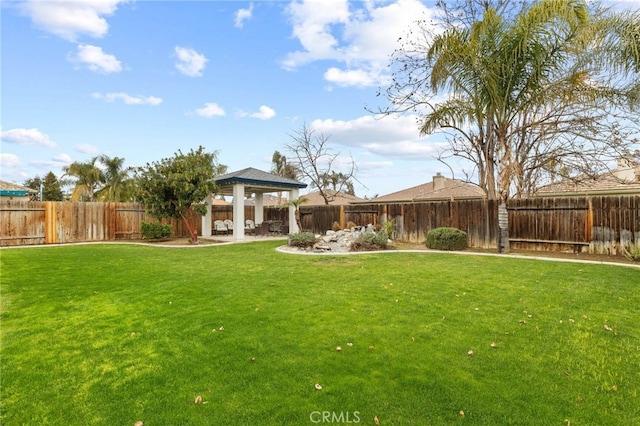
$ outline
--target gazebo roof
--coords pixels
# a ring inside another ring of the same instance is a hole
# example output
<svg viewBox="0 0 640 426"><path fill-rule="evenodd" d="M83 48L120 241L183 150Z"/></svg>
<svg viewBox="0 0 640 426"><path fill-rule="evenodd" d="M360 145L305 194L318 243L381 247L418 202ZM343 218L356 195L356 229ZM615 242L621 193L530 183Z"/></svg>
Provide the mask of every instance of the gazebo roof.
<svg viewBox="0 0 640 426"><path fill-rule="evenodd" d="M265 193L283 191L288 191L292 189L299 188L298 189L307 187L307 184L291 179L249 167L244 169L213 178L218 188L218 193L225 195L232 195L234 184L243 183L245 195L249 195L255 193Z"/></svg>

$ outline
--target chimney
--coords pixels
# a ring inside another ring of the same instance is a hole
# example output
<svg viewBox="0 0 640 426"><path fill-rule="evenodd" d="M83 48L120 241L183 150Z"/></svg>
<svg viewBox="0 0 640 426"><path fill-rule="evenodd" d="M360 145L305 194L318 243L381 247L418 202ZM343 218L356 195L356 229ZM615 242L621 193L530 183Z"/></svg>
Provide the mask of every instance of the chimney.
<svg viewBox="0 0 640 426"><path fill-rule="evenodd" d="M443 189L445 185L445 180L447 179L438 172L437 175L433 176L433 190L436 191Z"/></svg>
<svg viewBox="0 0 640 426"><path fill-rule="evenodd" d="M632 157L626 156L618 159L617 162L617 168L613 172L614 176L619 179L625 181L631 182L637 179L636 176L636 169L635 171L637 165Z"/></svg>

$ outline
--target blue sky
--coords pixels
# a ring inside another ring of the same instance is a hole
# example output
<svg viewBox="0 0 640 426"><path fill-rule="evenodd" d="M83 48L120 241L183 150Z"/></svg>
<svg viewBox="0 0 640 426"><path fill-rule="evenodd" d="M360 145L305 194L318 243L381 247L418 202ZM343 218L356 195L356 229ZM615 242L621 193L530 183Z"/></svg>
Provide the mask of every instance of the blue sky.
<svg viewBox="0 0 640 426"><path fill-rule="evenodd" d="M356 193L360 197L385 194L430 181L438 171L451 178L451 170L434 159L442 145L442 136L419 137L415 116L376 119L364 107L386 107L386 99L375 94L388 84L387 64L399 36L404 36L416 19L433 17L433 1L408 0L351 2L344 0L246 1L154 1L88 0L65 2L35 0L1 1L1 124L0 179L19 183L52 170L59 177L63 166L103 154L125 158L128 166L141 166L202 145L209 151L218 150L218 160L232 171L248 167L269 171L274 150L288 155L285 146L304 123L328 137L330 146L347 163L351 155L358 167ZM621 2L622 6L640 9L640 0ZM454 165L455 178L465 177Z"/></svg>

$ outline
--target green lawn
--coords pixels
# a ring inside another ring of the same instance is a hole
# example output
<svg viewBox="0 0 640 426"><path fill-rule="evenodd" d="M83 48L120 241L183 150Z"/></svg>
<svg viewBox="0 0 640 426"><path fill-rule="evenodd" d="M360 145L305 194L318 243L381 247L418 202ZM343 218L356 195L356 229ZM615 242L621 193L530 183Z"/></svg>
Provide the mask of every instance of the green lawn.
<svg viewBox="0 0 640 426"><path fill-rule="evenodd" d="M1 250L1 425L131 425L140 420L146 425L313 425L326 420L365 424L403 425L481 424L488 425L640 425L640 270L629 267L550 262L527 259L424 253L390 253L349 256L304 256L275 252L278 241L192 248L176 248L123 245L85 245Z"/></svg>

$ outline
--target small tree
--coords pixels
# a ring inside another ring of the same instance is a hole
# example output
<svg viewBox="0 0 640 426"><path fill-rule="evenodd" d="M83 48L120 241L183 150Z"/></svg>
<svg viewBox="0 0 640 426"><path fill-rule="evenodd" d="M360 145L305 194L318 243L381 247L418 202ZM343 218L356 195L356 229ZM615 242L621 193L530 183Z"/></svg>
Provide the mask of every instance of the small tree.
<svg viewBox="0 0 640 426"><path fill-rule="evenodd" d="M221 168L217 163L217 152L206 153L201 145L196 151L192 150L187 154L178 151L173 158L167 158L139 169L139 183L140 187L139 196L149 214L158 219L169 218L182 219L190 234L190 240L192 244L198 244L198 236L195 224L195 214L202 215L206 213L206 204L202 202L208 195L216 191L216 186L213 179L215 172Z"/></svg>
<svg viewBox="0 0 640 426"><path fill-rule="evenodd" d="M42 180L39 176L25 180L23 184L24 186L38 191L38 193L32 197L34 200L47 201L63 201L64 198L60 183L54 173L49 171Z"/></svg>
<svg viewBox="0 0 640 426"><path fill-rule="evenodd" d="M60 182L54 173L50 171L45 176L43 182L43 201L64 201L64 196Z"/></svg>
<svg viewBox="0 0 640 426"><path fill-rule="evenodd" d="M298 232L302 232L302 228L300 220L300 214L299 209L302 204L308 201L308 198L304 196L301 196L296 199L292 200L290 200L282 206L285 207L293 206L295 210L294 211L294 216L296 223L298 227Z"/></svg>
<svg viewBox="0 0 640 426"><path fill-rule="evenodd" d="M353 158L348 165L348 171L339 173L335 171L336 161L341 153L332 150L328 145L329 138L320 132L310 129L306 124L292 136L292 143L286 146L293 155L293 161L301 176L311 182L311 185L317 189L327 205L334 200L336 193L340 192L353 191L352 179L354 179L357 168Z"/></svg>

